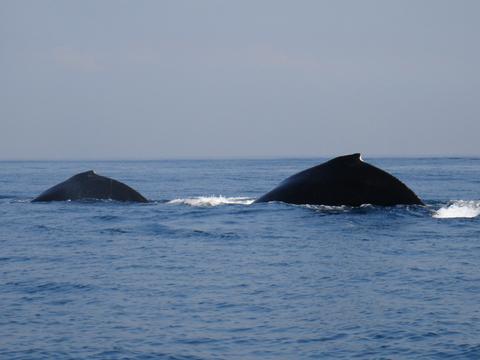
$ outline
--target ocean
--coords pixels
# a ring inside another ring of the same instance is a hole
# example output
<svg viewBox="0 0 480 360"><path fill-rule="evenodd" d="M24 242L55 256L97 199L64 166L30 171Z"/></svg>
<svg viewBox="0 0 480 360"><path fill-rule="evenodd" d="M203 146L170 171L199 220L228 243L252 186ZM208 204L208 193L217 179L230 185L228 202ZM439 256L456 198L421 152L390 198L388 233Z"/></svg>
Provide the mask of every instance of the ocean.
<svg viewBox="0 0 480 360"><path fill-rule="evenodd" d="M296 172L328 159L225 160L0 162L0 359L457 359L480 359L480 158L373 158L365 160L397 176L426 202L426 206L400 206L384 208L367 205L358 208L287 205L282 203L251 204L253 200ZM146 204L97 201L30 203L34 196L73 175L90 169L128 184L152 201Z"/></svg>

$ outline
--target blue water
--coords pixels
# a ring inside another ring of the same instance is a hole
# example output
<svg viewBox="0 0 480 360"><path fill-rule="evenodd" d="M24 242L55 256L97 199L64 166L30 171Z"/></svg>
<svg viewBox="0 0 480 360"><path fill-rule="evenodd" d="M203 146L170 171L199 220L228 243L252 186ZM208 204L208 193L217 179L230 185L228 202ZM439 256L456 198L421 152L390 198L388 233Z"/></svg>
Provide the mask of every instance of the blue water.
<svg viewBox="0 0 480 360"><path fill-rule="evenodd" d="M64 358L85 359L379 359L480 358L480 159L461 158L367 159L402 179L427 203L427 207L405 206L386 208L367 206L361 208L296 206L278 203L249 205L254 198L271 189L284 178L325 159L110 162L0 162L0 359L41 359ZM147 204L127 204L111 201L29 203L32 198L47 188L79 172L91 169L131 185L154 202Z"/></svg>

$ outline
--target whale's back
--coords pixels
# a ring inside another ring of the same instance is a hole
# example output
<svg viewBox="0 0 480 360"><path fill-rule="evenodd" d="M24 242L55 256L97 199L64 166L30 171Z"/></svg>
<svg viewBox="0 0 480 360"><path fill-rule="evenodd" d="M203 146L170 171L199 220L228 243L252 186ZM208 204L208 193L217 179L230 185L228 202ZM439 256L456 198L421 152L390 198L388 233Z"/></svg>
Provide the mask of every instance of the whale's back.
<svg viewBox="0 0 480 360"><path fill-rule="evenodd" d="M120 201L147 202L147 199L135 190L123 183L107 177L98 175L93 171L90 170L73 176L65 181L54 186L45 191L32 201L34 202L47 201L79 200L83 199L110 199Z"/></svg>
<svg viewBox="0 0 480 360"><path fill-rule="evenodd" d="M326 162L293 175L286 179L271 191L259 198L256 202L278 201L296 204L308 204L338 206L342 205L357 206L364 204L370 204L386 206L401 204L423 204L413 191L392 175L374 166L364 162L359 153L338 157Z"/></svg>

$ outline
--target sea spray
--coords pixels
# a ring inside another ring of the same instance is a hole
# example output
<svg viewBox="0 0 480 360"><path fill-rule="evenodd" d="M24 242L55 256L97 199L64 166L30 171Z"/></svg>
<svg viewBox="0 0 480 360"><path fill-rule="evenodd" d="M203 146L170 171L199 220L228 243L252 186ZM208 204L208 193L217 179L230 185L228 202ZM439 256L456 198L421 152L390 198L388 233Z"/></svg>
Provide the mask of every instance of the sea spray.
<svg viewBox="0 0 480 360"><path fill-rule="evenodd" d="M245 197L235 197L213 196L198 196L200 197L185 198L175 199L168 202L168 204L182 204L197 207L209 207L223 205L249 205L253 203L254 199L249 198Z"/></svg>
<svg viewBox="0 0 480 360"><path fill-rule="evenodd" d="M456 200L458 201L453 201L448 205L437 210L433 215L434 218L474 218L480 215L480 201L474 201Z"/></svg>

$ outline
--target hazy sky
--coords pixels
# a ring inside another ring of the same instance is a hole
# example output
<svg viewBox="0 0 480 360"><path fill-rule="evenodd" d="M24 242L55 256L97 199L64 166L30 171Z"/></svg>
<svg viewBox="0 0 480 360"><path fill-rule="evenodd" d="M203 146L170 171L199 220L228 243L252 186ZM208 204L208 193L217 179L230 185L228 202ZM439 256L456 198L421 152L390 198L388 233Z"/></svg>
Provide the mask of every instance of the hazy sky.
<svg viewBox="0 0 480 360"><path fill-rule="evenodd" d="M210 1L205 0L139 1L10 1L0 0L0 159L95 159L234 157L327 156L361 151L366 157L377 155L480 155L480 0L369 0L293 1L266 0Z"/></svg>

